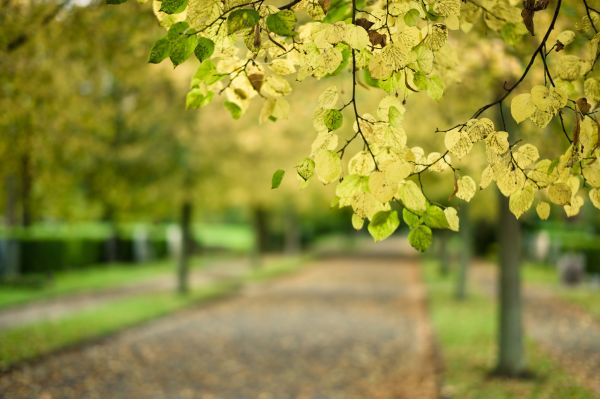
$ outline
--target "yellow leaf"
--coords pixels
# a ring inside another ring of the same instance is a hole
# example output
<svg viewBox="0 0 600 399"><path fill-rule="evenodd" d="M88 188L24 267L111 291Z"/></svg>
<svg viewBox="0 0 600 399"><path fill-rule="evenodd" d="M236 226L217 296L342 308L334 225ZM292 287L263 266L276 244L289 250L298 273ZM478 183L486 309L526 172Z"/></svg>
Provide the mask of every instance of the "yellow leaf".
<svg viewBox="0 0 600 399"><path fill-rule="evenodd" d="M548 203L544 201L540 201L536 207L536 211L539 218L543 220L545 220L549 218L550 212L551 209L549 204Z"/></svg>
<svg viewBox="0 0 600 399"><path fill-rule="evenodd" d="M390 201L393 197L396 192L397 188L397 180L395 184L388 180L384 172L378 171L374 171L369 177L369 190L380 202L386 203Z"/></svg>
<svg viewBox="0 0 600 399"><path fill-rule="evenodd" d="M315 166L315 171L320 181L325 184L328 184L338 179L341 173L341 162L338 154L332 151L325 150L321 150L314 156Z"/></svg>
<svg viewBox="0 0 600 399"><path fill-rule="evenodd" d="M517 169L515 170L510 170L509 168L505 168L501 173L495 174L496 178L496 182L499 189L504 196L508 197L514 192L522 187L525 181L525 177L521 171Z"/></svg>
<svg viewBox="0 0 600 399"><path fill-rule="evenodd" d="M598 189L594 188L589 191L589 197L592 203L596 208L600 209L600 189Z"/></svg>
<svg viewBox="0 0 600 399"><path fill-rule="evenodd" d="M550 200L554 203L559 205L563 205L568 204L571 198L571 189L567 184L563 183L558 183L550 185L547 189L547 193Z"/></svg>
<svg viewBox="0 0 600 399"><path fill-rule="evenodd" d="M486 144L486 148L495 154L500 155L506 153L509 148L508 133L504 131L498 131L488 136L485 142Z"/></svg>
<svg viewBox="0 0 600 399"><path fill-rule="evenodd" d="M416 183L410 180L406 180L401 182L400 182L397 194L397 197L401 200L405 207L413 211L418 212L424 212L426 209L427 203L426 199L421 190Z"/></svg>
<svg viewBox="0 0 600 399"><path fill-rule="evenodd" d="M351 219L353 228L356 230L361 230L364 224L364 219L356 214L353 213Z"/></svg>
<svg viewBox="0 0 600 399"><path fill-rule="evenodd" d="M452 207L449 207L443 210L446 217L449 227L450 230L455 231L459 231L459 217L458 217L456 209Z"/></svg>
<svg viewBox="0 0 600 399"><path fill-rule="evenodd" d="M373 159L371 155L368 151L360 151L354 156L349 160L348 167L348 173L353 174L368 176L375 168L375 164Z"/></svg>
<svg viewBox="0 0 600 399"><path fill-rule="evenodd" d="M510 195L509 202L509 207L510 211L514 214L517 219L530 208L534 200L535 194L535 190L530 184L526 184L522 189L517 190Z"/></svg>
<svg viewBox="0 0 600 399"><path fill-rule="evenodd" d="M533 115L536 109L531 99L531 94L527 93L523 93L516 96L512 99L511 104L511 113L514 119L518 124L529 118Z"/></svg>
<svg viewBox="0 0 600 399"><path fill-rule="evenodd" d="M476 182L469 176L462 176L457 182L458 189L455 196L467 202L468 202L472 199L475 194L477 187Z"/></svg>
<svg viewBox="0 0 600 399"><path fill-rule="evenodd" d="M444 141L446 148L459 159L463 158L465 156L471 151L472 147L472 143L467 134L463 132L457 128L446 132Z"/></svg>
<svg viewBox="0 0 600 399"><path fill-rule="evenodd" d="M513 152L513 157L519 167L523 169L529 166L536 161L539 157L539 153L536 147L531 144L525 144L520 146L517 150Z"/></svg>

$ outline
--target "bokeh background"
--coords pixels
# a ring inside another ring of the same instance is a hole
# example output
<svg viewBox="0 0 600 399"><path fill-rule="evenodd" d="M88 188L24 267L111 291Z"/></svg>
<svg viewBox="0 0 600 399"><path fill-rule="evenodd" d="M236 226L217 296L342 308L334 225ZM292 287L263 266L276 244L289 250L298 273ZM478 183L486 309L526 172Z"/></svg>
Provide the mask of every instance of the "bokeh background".
<svg viewBox="0 0 600 399"><path fill-rule="evenodd" d="M418 273L399 277L398 287L425 287L421 298L411 305L425 321L415 334L428 334L434 367L412 366L432 379L437 397L476 398L600 398L600 213L587 202L579 216L567 219L558 209L543 223L530 211L518 222L523 236L507 249L498 245L498 226L502 215L495 187L481 191L468 207L452 201L461 211L461 233L435 232L434 247L421 257L406 245L402 226L389 242L373 245L367 233L353 231L349 212L332 207L333 190L314 181L304 189L294 177L294 166L309 153L314 134L311 124L315 98L332 80L306 82L290 98L292 118L259 124L257 103L239 120L233 120L220 101L199 110L185 110L185 91L197 65L192 59L174 70L170 64L147 65L148 50L162 34L149 5L132 2L114 7L87 1L0 0L0 370L0 397L151 397L232 397L415 398L427 389L405 382L406 397L381 382L382 391L296 393L294 383L310 387L301 372L270 387L239 383L247 391L227 392L207 384L182 392L186 380L182 377L171 392L162 384L149 391L135 391L142 381L110 391L100 369L90 369L74 380L65 364L76 365L103 336L102 346L118 342L121 331L144 331L190 308L201 312L200 303L240 292L247 285L259 287L278 276L304 274L306 265L317 263L327 270L362 258L361 268L378 273L381 261ZM417 96L408 105L406 128L411 143L432 151L444 143L434 130L463 119L488 96L491 100L504 76L519 72L519 54L502 56L500 42L476 44L456 62L458 75L468 70L472 77L451 88L441 103ZM495 293L498 253L521 247L527 360L530 376L515 380L490 378L496 355L496 309ZM446 203L452 190L452 179L425 181L429 197ZM348 267L348 274L368 283L373 295L382 295L385 283ZM279 190L271 190L271 175L279 168L288 171ZM376 372L386 356L373 356L362 375ZM395 329L400 336L419 323L410 317ZM359 334L366 320L354 327L355 341L361 344L374 337ZM344 272L321 275L325 282L344 281ZM257 320L268 331L274 331L278 318ZM222 362L236 356L226 352L214 354L210 362ZM143 374L153 361L129 364ZM553 126L534 139L542 143L550 137ZM363 98L366 106L377 94L366 91ZM477 158L463 168L479 171ZM273 379L280 368L261 372ZM276 357L276 345L264 350ZM304 283L319 286L317 277ZM338 339L340 353L345 344Z"/></svg>

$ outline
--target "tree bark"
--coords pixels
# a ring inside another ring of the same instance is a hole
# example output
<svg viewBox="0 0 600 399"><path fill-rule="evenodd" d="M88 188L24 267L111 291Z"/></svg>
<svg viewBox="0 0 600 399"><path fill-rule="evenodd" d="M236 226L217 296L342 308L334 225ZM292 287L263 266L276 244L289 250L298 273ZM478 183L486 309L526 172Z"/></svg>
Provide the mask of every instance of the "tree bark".
<svg viewBox="0 0 600 399"><path fill-rule="evenodd" d="M21 176L21 188L20 192L21 196L21 223L23 227L28 227L33 223L31 197L33 181L31 163L30 157L28 153L24 153L21 158L20 172Z"/></svg>
<svg viewBox="0 0 600 399"><path fill-rule="evenodd" d="M192 244L192 239L191 224L193 207L190 201L184 201L181 206L180 220L181 242L181 249L178 264L178 271L177 276L178 280L177 289L179 293L184 294L189 293L189 258L191 254Z"/></svg>
<svg viewBox="0 0 600 399"><path fill-rule="evenodd" d="M449 273L450 269L450 256L448 248L449 234L445 231L441 231L439 235L438 241L439 245L438 249L439 263L439 274L443 277L447 277Z"/></svg>
<svg viewBox="0 0 600 399"><path fill-rule="evenodd" d="M5 222L8 232L8 236L4 242L4 254L2 261L3 265L0 271L0 275L7 276L14 276L20 274L20 250L19 241L13 237L15 227L18 223L17 201L18 193L18 188L16 176L10 173L5 179L6 196L5 217Z"/></svg>
<svg viewBox="0 0 600 399"><path fill-rule="evenodd" d="M523 342L522 309L522 298L520 268L521 238L521 231L519 222L509 210L509 200L499 193L500 218L499 223L499 256L498 301L499 306L498 319L498 346L497 373L505 376L516 377L523 374L525 370Z"/></svg>
<svg viewBox="0 0 600 399"><path fill-rule="evenodd" d="M267 250L268 238L268 216L266 211L261 206L255 206L253 209L253 219L254 239L254 243L251 262L253 267L261 267L261 255Z"/></svg>
<svg viewBox="0 0 600 399"><path fill-rule="evenodd" d="M291 255L296 254L300 251L301 243L300 230L298 220L298 216L295 209L291 205L286 208L285 213L285 253Z"/></svg>
<svg viewBox="0 0 600 399"><path fill-rule="evenodd" d="M461 216L460 225L460 231L462 246L460 253L459 265L456 284L455 298L458 300L464 300L467 296L467 290L468 274L472 258L473 237L471 220L469 214L469 206L465 204L461 206L460 212Z"/></svg>

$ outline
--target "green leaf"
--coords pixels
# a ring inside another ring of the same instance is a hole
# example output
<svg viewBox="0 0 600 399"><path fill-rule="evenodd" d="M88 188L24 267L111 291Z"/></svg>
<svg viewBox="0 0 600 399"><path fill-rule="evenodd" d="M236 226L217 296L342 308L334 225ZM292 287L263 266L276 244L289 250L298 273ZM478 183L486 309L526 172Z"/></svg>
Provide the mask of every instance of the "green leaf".
<svg viewBox="0 0 600 399"><path fill-rule="evenodd" d="M159 10L168 14L176 14L184 11L188 4L188 0L161 0L161 6Z"/></svg>
<svg viewBox="0 0 600 399"><path fill-rule="evenodd" d="M200 82L204 82L208 85L212 84L216 82L223 77L217 73L216 68L213 62L209 59L201 63L196 72L192 80L192 86L198 86Z"/></svg>
<svg viewBox="0 0 600 399"><path fill-rule="evenodd" d="M225 108L230 112L233 118L237 120L241 117L242 111L241 109L236 103L228 101L225 101L224 104Z"/></svg>
<svg viewBox="0 0 600 399"><path fill-rule="evenodd" d="M416 26L420 19L420 14L418 10L416 9L410 9L404 16L404 22L409 26Z"/></svg>
<svg viewBox="0 0 600 399"><path fill-rule="evenodd" d="M448 222L446 216L444 212L440 207L433 205L428 205L427 210L423 217L423 220L426 225L432 228L439 229L446 229L449 227Z"/></svg>
<svg viewBox="0 0 600 399"><path fill-rule="evenodd" d="M228 34L232 34L239 31L244 29L248 29L254 27L259 21L260 17L257 11L253 9L239 9L233 11L228 15L227 22Z"/></svg>
<svg viewBox="0 0 600 399"><path fill-rule="evenodd" d="M214 50L214 42L207 38L203 37L199 37L194 53L197 59L202 62L208 58L213 54Z"/></svg>
<svg viewBox="0 0 600 399"><path fill-rule="evenodd" d="M421 220L420 216L404 207L403 212L403 219L404 221L411 229L421 224Z"/></svg>
<svg viewBox="0 0 600 399"><path fill-rule="evenodd" d="M312 176L314 172L315 167L315 163L312 159L308 158L305 158L301 163L296 166L296 170L299 176L305 181L309 180Z"/></svg>
<svg viewBox="0 0 600 399"><path fill-rule="evenodd" d="M116 5L121 4L127 2L127 0L106 0L106 4L112 5Z"/></svg>
<svg viewBox="0 0 600 399"><path fill-rule="evenodd" d="M178 40L181 35L185 33L185 31L189 28L189 24L183 20L172 25L169 29L167 34L167 38L172 41Z"/></svg>
<svg viewBox="0 0 600 399"><path fill-rule="evenodd" d="M294 12L290 10L285 10L269 15L266 19L266 23L269 30L274 33L283 36L294 36L294 29L296 22L296 16Z"/></svg>
<svg viewBox="0 0 600 399"><path fill-rule="evenodd" d="M398 216L397 211L382 211L375 214L368 226L368 230L371 235L375 241L379 241L383 240L393 234L400 224Z"/></svg>
<svg viewBox="0 0 600 399"><path fill-rule="evenodd" d="M432 242L432 231L428 226L420 225L411 230L408 236L408 239L411 246L421 252L423 252L428 249Z"/></svg>
<svg viewBox="0 0 600 399"><path fill-rule="evenodd" d="M365 68L363 74L364 79L366 84L373 87L379 87L379 81L373 78L370 73L368 69L369 68Z"/></svg>
<svg viewBox="0 0 600 399"><path fill-rule="evenodd" d="M351 49L349 46L342 43L338 43L335 47L341 50L342 58L342 60L336 69L336 70L325 76L329 77L337 75L345 69L349 64L350 59L352 54Z"/></svg>
<svg viewBox="0 0 600 399"><path fill-rule="evenodd" d="M414 74L413 81L417 89L422 90L427 90L428 84L428 80L426 76L423 72L419 71L418 71Z"/></svg>
<svg viewBox="0 0 600 399"><path fill-rule="evenodd" d="M194 88L187 93L186 100L186 109L194 109L202 107L210 103L213 97L214 93L211 91L206 92L199 88Z"/></svg>
<svg viewBox="0 0 600 399"><path fill-rule="evenodd" d="M189 58L194 51L198 41L197 37L194 35L186 36L188 35L181 35L178 40L173 41L171 44L170 59L175 67L179 65Z"/></svg>
<svg viewBox="0 0 600 399"><path fill-rule="evenodd" d="M277 169L279 170L275 171L272 177L272 183L271 188L274 189L278 188L280 185L285 174L285 171L281 169Z"/></svg>
<svg viewBox="0 0 600 399"><path fill-rule="evenodd" d="M148 60L149 63L157 64L159 63L169 56L171 49L171 42L165 37L155 42L150 52Z"/></svg>
<svg viewBox="0 0 600 399"><path fill-rule="evenodd" d="M429 79L427 86L427 92L430 97L435 100L439 100L442 96L444 91L444 84L442 80L439 76L434 76Z"/></svg>
<svg viewBox="0 0 600 399"><path fill-rule="evenodd" d="M343 122L343 115L339 110L335 109L330 109L325 112L324 117L324 123L327 128L331 131L335 130L341 127Z"/></svg>

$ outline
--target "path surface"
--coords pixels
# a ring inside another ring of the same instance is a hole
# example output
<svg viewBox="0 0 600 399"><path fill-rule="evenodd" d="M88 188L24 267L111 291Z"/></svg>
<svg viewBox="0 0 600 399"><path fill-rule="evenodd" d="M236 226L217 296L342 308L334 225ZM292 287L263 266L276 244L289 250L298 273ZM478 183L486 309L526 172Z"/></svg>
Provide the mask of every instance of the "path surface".
<svg viewBox="0 0 600 399"><path fill-rule="evenodd" d="M280 399L432 399L437 397L437 370L425 303L425 290L416 261L389 257L362 257L324 259L297 274L271 283L254 286L235 298L173 315L123 333L101 343L50 357L36 364L25 366L0 376L0 397L15 399L121 398Z"/></svg>
<svg viewBox="0 0 600 399"><path fill-rule="evenodd" d="M96 308L129 297L142 294L150 294L162 292L172 292L176 287L176 280L173 272L166 272L154 277L148 278L122 286L100 290L95 292L68 294L54 298L40 300L0 310L0 330L12 328L36 322L60 319L79 312ZM218 280L238 277L248 271L250 267L247 260L242 259L211 261L210 265L204 268L191 270L190 279L191 286L197 288Z"/></svg>
<svg viewBox="0 0 600 399"><path fill-rule="evenodd" d="M524 289L525 316L526 334L561 363L565 370L575 376L580 384L589 388L600 397L600 321L576 306L562 299L548 287L531 284L527 284ZM472 269L476 281L488 294L493 295L496 291L495 268L489 264L481 263Z"/></svg>

